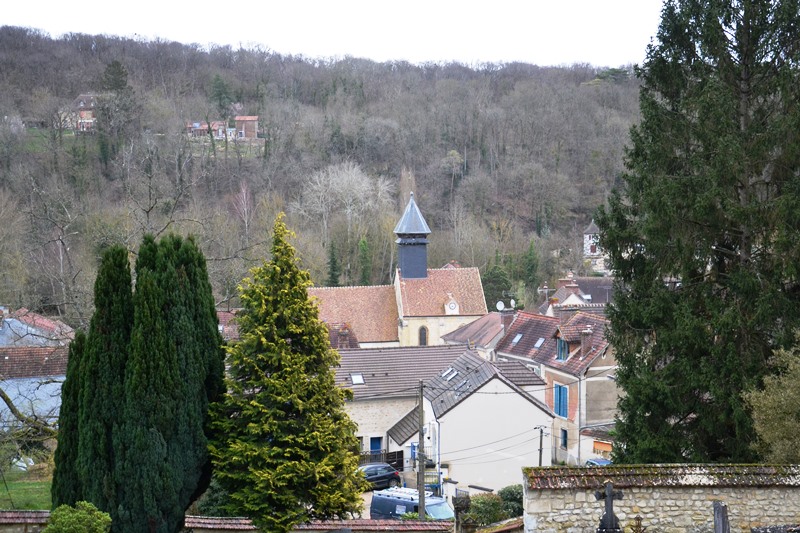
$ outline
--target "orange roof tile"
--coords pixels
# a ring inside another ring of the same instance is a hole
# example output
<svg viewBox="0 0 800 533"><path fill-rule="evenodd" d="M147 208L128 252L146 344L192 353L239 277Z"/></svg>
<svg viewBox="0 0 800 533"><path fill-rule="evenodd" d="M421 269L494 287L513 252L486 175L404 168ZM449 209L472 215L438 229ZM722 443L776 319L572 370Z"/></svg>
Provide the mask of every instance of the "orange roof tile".
<svg viewBox="0 0 800 533"><path fill-rule="evenodd" d="M308 290L309 296L317 298L320 319L327 323L347 323L357 337L360 343L381 342L393 342L398 340L397 322L398 316L394 286L355 286L351 287L313 287Z"/></svg>
<svg viewBox="0 0 800 533"><path fill-rule="evenodd" d="M481 316L487 314L487 310L479 270L475 268L447 268L443 269L427 269L427 278L419 279L405 279L398 275L402 305L403 316L445 316L444 305L452 297L459 304L459 315L468 315Z"/></svg>

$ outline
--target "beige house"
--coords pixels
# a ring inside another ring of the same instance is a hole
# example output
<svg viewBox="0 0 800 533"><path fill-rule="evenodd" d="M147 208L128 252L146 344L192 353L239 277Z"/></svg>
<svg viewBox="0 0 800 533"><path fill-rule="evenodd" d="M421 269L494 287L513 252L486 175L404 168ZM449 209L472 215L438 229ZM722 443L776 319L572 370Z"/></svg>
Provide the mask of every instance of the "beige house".
<svg viewBox="0 0 800 533"><path fill-rule="evenodd" d="M353 399L346 404L348 415L358 426L358 434L362 452L404 451L405 467L411 469L410 455L401 442L392 441L388 431L407 415L417 404L420 380L425 381L436 375L468 350L465 346L438 345L440 346L345 349L339 351L342 360L336 370L336 385L353 391Z"/></svg>

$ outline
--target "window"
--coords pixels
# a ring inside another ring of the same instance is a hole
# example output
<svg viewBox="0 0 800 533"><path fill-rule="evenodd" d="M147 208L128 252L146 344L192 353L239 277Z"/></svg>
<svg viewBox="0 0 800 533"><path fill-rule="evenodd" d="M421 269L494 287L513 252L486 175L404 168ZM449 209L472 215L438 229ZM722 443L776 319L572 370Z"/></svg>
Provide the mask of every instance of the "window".
<svg viewBox="0 0 800 533"><path fill-rule="evenodd" d="M365 383L364 378L362 373L352 373L351 376L352 384L355 385L360 385Z"/></svg>
<svg viewBox="0 0 800 533"><path fill-rule="evenodd" d="M567 418L568 414L568 387L558 384L554 384L554 410L555 414L561 417Z"/></svg>
<svg viewBox="0 0 800 533"><path fill-rule="evenodd" d="M568 433L567 429L561 429L561 448L566 449L568 448Z"/></svg>
<svg viewBox="0 0 800 533"><path fill-rule="evenodd" d="M557 338L557 360L562 361L566 360L569 352L568 343L561 338Z"/></svg>
<svg viewBox="0 0 800 533"><path fill-rule="evenodd" d="M545 340L545 339L540 337L535 344L534 348L537 349L541 347Z"/></svg>
<svg viewBox="0 0 800 533"><path fill-rule="evenodd" d="M517 333L513 339L511 343L512 348L513 347L520 341L522 337L522 333Z"/></svg>
<svg viewBox="0 0 800 533"><path fill-rule="evenodd" d="M419 329L419 345L422 346L427 346L428 344L428 331L427 327L424 326Z"/></svg>
<svg viewBox="0 0 800 533"><path fill-rule="evenodd" d="M591 244L590 247L590 253L592 254L596 254L597 252L597 248L596 244Z"/></svg>

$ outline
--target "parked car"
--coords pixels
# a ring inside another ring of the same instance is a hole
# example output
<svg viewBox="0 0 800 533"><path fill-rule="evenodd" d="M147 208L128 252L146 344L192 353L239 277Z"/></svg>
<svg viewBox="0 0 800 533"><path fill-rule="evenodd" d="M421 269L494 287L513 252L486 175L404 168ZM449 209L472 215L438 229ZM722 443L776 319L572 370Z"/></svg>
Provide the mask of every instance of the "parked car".
<svg viewBox="0 0 800 533"><path fill-rule="evenodd" d="M608 466L612 465L612 461L601 457L597 458L590 459L586 461L585 466L599 467L602 466Z"/></svg>
<svg viewBox="0 0 800 533"><path fill-rule="evenodd" d="M370 463L359 466L359 470L364 473L366 478L372 485L372 489L377 489L393 487L400 487L402 484L402 479L399 472L393 467L387 463Z"/></svg>
<svg viewBox="0 0 800 533"><path fill-rule="evenodd" d="M418 513L419 495L417 489L403 488L392 488L384 490L375 491L372 496L370 508L370 519L400 519L405 513ZM432 492L425 492L425 513L432 520L449 520L454 518L454 512L443 497L434 496Z"/></svg>

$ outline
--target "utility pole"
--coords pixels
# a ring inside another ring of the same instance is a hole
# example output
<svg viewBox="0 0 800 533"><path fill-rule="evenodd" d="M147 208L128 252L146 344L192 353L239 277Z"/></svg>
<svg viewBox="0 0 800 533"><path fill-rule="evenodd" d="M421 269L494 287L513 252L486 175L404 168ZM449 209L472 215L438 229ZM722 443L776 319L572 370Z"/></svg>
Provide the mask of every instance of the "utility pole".
<svg viewBox="0 0 800 533"><path fill-rule="evenodd" d="M418 493L418 514L420 520L426 520L425 501L425 469L426 459L424 451L424 406L423 381L419 380L419 387L418 409L419 431L419 442L417 450L418 471L417 475Z"/></svg>
<svg viewBox="0 0 800 533"><path fill-rule="evenodd" d="M539 453L539 464L540 468L542 466L543 458L543 434L544 426L537 426L540 432Z"/></svg>

